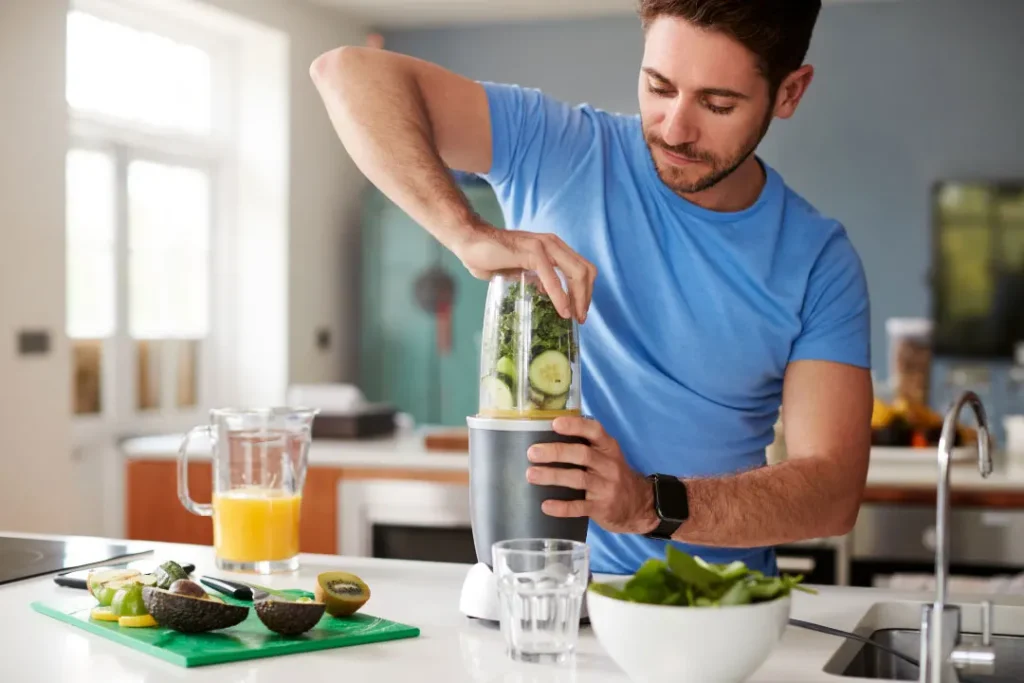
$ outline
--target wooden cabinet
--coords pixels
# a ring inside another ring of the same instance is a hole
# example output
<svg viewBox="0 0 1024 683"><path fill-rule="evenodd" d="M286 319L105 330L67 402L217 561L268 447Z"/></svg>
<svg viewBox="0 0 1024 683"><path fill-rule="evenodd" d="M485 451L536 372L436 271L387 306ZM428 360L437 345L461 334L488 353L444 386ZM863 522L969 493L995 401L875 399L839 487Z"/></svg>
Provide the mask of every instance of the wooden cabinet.
<svg viewBox="0 0 1024 683"><path fill-rule="evenodd" d="M150 461L128 460L125 481L126 534L128 539L208 545L213 545L212 518L194 515L185 509L179 500L177 492L177 464L175 460L154 460ZM210 502L212 487L211 463L193 460L189 464L189 490L191 498L197 502Z"/></svg>
<svg viewBox="0 0 1024 683"><path fill-rule="evenodd" d="M185 509L178 499L176 461L172 459L128 460L126 472L126 533L128 539L207 545L213 544L212 518L192 514ZM450 471L372 468L310 467L307 473L301 513L300 550L308 553L337 554L338 522L337 487L341 479L387 479L433 481L468 484L468 473L464 471ZM192 459L189 464L189 489L192 499L201 504L211 501L212 475L210 463Z"/></svg>

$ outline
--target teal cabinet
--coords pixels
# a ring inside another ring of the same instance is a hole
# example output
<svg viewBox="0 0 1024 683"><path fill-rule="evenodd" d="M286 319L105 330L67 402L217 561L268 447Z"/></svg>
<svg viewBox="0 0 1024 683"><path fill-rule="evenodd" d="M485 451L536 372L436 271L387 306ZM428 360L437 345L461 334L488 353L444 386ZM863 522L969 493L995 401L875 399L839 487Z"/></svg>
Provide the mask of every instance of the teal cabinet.
<svg viewBox="0 0 1024 683"><path fill-rule="evenodd" d="M422 424L465 426L465 417L477 411L480 336L488 283L473 277L457 259L416 222L373 187L364 198L361 232L360 361L360 385L369 400L390 402ZM435 316L419 307L415 290L417 278L428 269L439 264L454 281L455 291L451 315L451 346L448 353L442 353L438 346L438 322ZM474 184L462 188L479 215L498 227L504 227L500 206L489 185Z"/></svg>

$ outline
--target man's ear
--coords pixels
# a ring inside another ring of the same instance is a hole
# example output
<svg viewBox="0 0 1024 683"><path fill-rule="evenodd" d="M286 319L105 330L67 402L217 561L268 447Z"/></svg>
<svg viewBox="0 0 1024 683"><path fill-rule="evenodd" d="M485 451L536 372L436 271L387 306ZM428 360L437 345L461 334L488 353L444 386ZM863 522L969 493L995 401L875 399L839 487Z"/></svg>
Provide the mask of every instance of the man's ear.
<svg viewBox="0 0 1024 683"><path fill-rule="evenodd" d="M811 84L814 74L814 68L810 65L805 65L788 75L780 85L776 99L774 113L776 117L786 119L791 117L795 112L802 98Z"/></svg>

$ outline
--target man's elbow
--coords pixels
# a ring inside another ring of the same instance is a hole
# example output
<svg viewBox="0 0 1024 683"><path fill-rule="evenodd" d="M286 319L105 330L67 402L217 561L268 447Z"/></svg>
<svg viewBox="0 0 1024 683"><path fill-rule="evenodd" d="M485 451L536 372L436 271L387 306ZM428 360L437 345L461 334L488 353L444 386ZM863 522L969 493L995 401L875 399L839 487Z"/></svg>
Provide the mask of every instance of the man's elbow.
<svg viewBox="0 0 1024 683"><path fill-rule="evenodd" d="M846 495L838 499L831 505L830 514L824 516L828 521L828 528L825 536L844 536L852 531L856 524L858 518L863 495L864 485L854 486L854 491L848 491Z"/></svg>
<svg viewBox="0 0 1024 683"><path fill-rule="evenodd" d="M357 49L352 46L341 46L323 53L314 59L310 66L309 71L310 77L315 84L319 84L327 80L333 73L337 73L343 66L344 62L350 59L353 52Z"/></svg>
<svg viewBox="0 0 1024 683"><path fill-rule="evenodd" d="M827 536L844 536L850 533L854 529L859 513L860 506L859 502L855 505L845 505L838 509L832 517L831 528Z"/></svg>

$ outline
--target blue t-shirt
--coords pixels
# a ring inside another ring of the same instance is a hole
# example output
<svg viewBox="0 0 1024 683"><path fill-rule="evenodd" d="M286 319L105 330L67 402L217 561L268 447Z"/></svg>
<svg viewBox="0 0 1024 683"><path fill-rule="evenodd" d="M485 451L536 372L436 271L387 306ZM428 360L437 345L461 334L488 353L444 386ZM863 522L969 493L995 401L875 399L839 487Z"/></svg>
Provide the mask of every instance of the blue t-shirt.
<svg viewBox="0 0 1024 683"><path fill-rule="evenodd" d="M485 82L492 120L493 165L482 177L494 187L509 228L554 233L599 269L586 324L580 327L582 409L618 441L629 464L641 474L664 473L686 478L734 473L764 465L780 408L786 364L806 358L870 367L869 301L863 267L842 225L822 215L787 186L777 172L762 162L768 180L755 204L738 212L716 212L694 205L674 193L660 180L643 138L639 117L613 114L586 105L568 106L534 89ZM638 535L610 533L591 521L588 534L593 572L631 574L649 557L664 557L665 543ZM774 548L714 548L676 543L678 547L712 562L743 561L769 575L777 571Z"/></svg>

